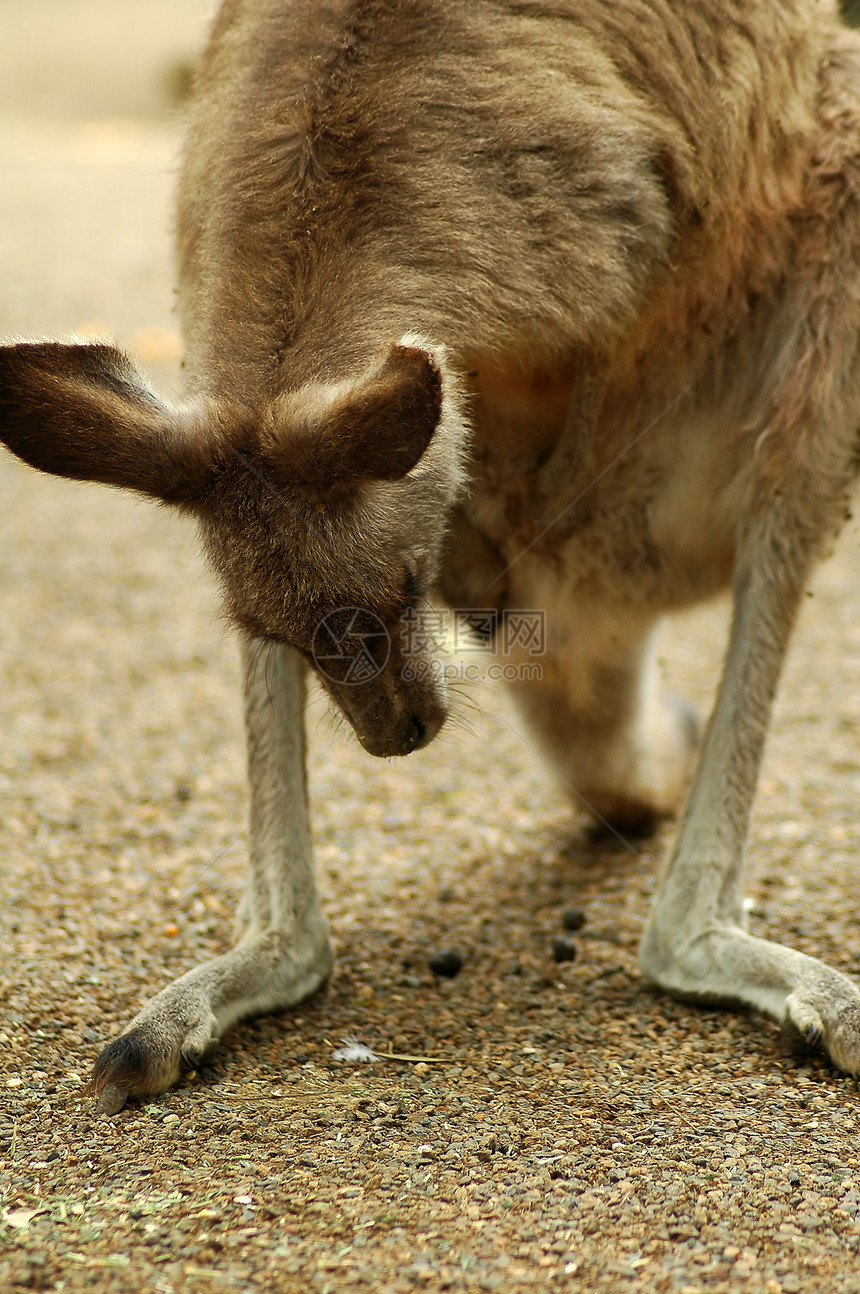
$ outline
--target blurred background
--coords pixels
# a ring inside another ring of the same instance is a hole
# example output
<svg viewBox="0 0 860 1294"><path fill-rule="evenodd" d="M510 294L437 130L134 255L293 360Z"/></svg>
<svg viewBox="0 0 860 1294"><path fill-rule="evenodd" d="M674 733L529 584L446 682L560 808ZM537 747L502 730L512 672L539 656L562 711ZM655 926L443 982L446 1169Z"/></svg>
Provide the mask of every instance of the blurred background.
<svg viewBox="0 0 860 1294"><path fill-rule="evenodd" d="M134 349L159 382L172 386L179 382L179 340L173 308L174 273L171 258L172 189L181 135L181 106L196 56L217 3L211 0L0 0L0 165L4 179L0 191L0 335L108 334Z"/></svg>
<svg viewBox="0 0 860 1294"><path fill-rule="evenodd" d="M215 0L75 0L0 0L0 113L22 113L39 118L84 119L108 115L128 117L157 117L176 102L177 84L201 43L207 20L218 6Z"/></svg>

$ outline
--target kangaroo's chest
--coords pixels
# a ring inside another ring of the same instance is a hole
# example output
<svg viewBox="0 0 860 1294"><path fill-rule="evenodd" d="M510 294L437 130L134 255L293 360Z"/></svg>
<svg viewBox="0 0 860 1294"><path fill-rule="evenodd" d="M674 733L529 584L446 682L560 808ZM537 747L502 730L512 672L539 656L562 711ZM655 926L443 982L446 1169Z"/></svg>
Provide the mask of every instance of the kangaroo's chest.
<svg viewBox="0 0 860 1294"><path fill-rule="evenodd" d="M667 380L647 390L601 388L600 379L571 367L513 377L485 371L475 378L472 493L464 508L464 525L476 531L496 555L496 588L503 582L509 599L535 566L550 564L563 572L571 589L601 601L645 603L660 610L684 606L722 590L731 578L738 521L746 494L752 444L736 426L733 410L714 401L695 383ZM469 547L463 544L450 560L469 560Z"/></svg>

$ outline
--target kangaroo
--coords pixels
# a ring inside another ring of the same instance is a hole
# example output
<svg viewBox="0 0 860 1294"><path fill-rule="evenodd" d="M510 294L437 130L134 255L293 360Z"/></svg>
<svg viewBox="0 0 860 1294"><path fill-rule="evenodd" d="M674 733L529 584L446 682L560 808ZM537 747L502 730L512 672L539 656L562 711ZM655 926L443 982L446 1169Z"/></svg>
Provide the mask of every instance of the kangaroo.
<svg viewBox="0 0 860 1294"><path fill-rule="evenodd" d="M621 832L685 809L641 946L641 969L658 987L689 1000L746 1005L793 1026L849 1074L860 1072L860 992L852 981L809 956L747 933L743 902L744 839L781 662L812 563L839 527L860 460L860 41L842 28L831 0L332 0L225 0L198 73L179 190L178 243L188 388L180 404L165 403L130 359L106 343L9 343L0 357L0 436L13 453L40 470L139 491L193 517L243 645L250 798L250 873L232 950L190 971L158 994L97 1059L90 1085L105 1111L172 1085L242 1017L292 1007L326 981L333 956L313 874L301 714L307 672L315 672L369 753L404 756L433 741L451 706L435 659L428 598L433 591L462 612L546 609L542 678L510 684L531 739L577 802ZM734 620L719 694L698 754L689 710L659 693L651 643L660 617L730 586ZM331 668L333 658L364 663L357 675Z"/></svg>

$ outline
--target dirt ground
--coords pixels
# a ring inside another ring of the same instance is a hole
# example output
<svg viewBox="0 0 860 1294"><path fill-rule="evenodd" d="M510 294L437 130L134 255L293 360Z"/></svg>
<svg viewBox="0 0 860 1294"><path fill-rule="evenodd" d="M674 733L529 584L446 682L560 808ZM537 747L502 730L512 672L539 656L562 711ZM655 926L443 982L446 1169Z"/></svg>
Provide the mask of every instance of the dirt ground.
<svg viewBox="0 0 860 1294"><path fill-rule="evenodd" d="M96 1052L155 989L203 957L224 949L243 869L244 784L235 645L221 628L214 593L187 527L145 502L37 476L5 456L0 464L0 1290L209 1291L461 1290L860 1291L860 1096L822 1057L792 1054L773 1025L753 1016L697 1011L657 995L638 974L634 952L670 830L634 850L592 841L540 763L512 732L504 696L481 688L452 732L409 761L374 762L330 722L321 698L309 707L316 850L340 956L329 988L296 1012L234 1029L207 1072L160 1099L104 1120L79 1093ZM166 104L203 27L208 5L191 0L0 0L0 336L108 332L133 348L168 390L180 384L169 253L170 195L180 125ZM856 973L860 767L860 540L852 522L811 590L784 680L750 844L753 927ZM666 635L666 678L707 711L725 637L727 607L717 605L677 622ZM377 1050L414 1058L347 1065L333 1055L348 1034ZM585 914L573 961L554 960L565 911ZM464 957L456 978L436 979L427 959L445 947Z"/></svg>

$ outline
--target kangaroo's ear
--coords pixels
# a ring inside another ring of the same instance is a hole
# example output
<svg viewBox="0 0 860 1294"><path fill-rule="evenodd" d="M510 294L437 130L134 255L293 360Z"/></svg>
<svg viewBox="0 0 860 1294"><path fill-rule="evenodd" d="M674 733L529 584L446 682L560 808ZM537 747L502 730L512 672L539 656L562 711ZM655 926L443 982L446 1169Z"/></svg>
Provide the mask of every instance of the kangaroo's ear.
<svg viewBox="0 0 860 1294"><path fill-rule="evenodd" d="M442 377L431 354L417 347L394 345L380 368L369 377L333 394L307 388L291 397L276 418L280 436L273 456L289 481L323 491L346 490L371 480L399 480L415 467L426 450L440 419L442 408Z"/></svg>
<svg viewBox="0 0 860 1294"><path fill-rule="evenodd" d="M135 490L171 503L190 503L206 492L219 442L193 407L173 407L160 400L135 365L120 350L105 344L71 344L40 342L0 346L0 439L14 454L40 470L68 478L94 481Z"/></svg>

